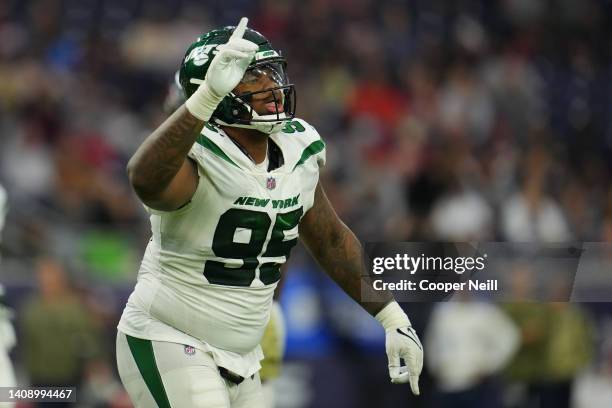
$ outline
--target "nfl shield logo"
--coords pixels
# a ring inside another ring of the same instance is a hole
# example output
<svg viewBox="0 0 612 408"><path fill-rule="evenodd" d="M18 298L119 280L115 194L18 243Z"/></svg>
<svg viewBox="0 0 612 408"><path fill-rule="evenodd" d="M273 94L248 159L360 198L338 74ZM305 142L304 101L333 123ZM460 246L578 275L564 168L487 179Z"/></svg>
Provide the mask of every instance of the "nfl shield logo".
<svg viewBox="0 0 612 408"><path fill-rule="evenodd" d="M196 350L195 348L191 346L185 345L184 347L184 351L186 355L190 355L190 356L195 354Z"/></svg>
<svg viewBox="0 0 612 408"><path fill-rule="evenodd" d="M266 188L270 190L274 189L276 186L276 181L274 177L268 177L266 181Z"/></svg>

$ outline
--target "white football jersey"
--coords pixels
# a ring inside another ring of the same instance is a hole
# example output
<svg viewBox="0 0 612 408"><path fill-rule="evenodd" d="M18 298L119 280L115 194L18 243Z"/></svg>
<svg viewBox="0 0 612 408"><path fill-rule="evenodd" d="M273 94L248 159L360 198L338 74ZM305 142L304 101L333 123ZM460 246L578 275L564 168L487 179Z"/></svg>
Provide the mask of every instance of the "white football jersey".
<svg viewBox="0 0 612 408"><path fill-rule="evenodd" d="M152 340L178 342L209 350L219 364L246 377L257 371L262 354L258 346L269 318L273 294L280 276L280 267L287 259L298 238L298 225L303 215L312 207L320 169L325 164L325 145L314 128L301 119L295 119L286 125L282 132L271 134L270 139L281 149L284 163L270 172L254 164L222 130L207 124L188 155L198 164L199 184L191 202L176 211L166 212L149 209L152 228L152 236L142 262L136 287L129 299L118 327L123 332L132 336Z"/></svg>

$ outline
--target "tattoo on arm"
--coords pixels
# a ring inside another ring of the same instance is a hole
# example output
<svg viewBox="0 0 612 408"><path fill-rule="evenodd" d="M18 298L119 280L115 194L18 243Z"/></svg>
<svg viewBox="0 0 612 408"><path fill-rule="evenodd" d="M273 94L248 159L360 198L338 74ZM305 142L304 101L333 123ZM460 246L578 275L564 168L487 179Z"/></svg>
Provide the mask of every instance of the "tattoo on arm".
<svg viewBox="0 0 612 408"><path fill-rule="evenodd" d="M142 200L153 199L165 191L183 164L191 147L204 126L204 122L191 115L184 105L179 108L146 139L131 158L128 164L128 172L132 185Z"/></svg>
<svg viewBox="0 0 612 408"><path fill-rule="evenodd" d="M328 200L320 184L315 192L315 204L306 214L300 225L300 236L312 254L330 277L348 294L372 315L376 314L388 303L393 300L392 293L384 291L376 291L372 288L371 281L365 269L362 246L354 234L338 217ZM367 297L374 301L362 302L362 284Z"/></svg>

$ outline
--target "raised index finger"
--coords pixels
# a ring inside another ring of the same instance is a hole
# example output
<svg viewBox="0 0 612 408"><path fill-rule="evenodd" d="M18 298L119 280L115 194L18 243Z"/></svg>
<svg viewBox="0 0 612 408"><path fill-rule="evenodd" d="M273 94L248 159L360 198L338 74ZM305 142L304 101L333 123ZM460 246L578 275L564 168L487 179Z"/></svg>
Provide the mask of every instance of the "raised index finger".
<svg viewBox="0 0 612 408"><path fill-rule="evenodd" d="M243 37L248 22L248 18L243 16L233 32L230 38L230 40L235 39L239 39Z"/></svg>

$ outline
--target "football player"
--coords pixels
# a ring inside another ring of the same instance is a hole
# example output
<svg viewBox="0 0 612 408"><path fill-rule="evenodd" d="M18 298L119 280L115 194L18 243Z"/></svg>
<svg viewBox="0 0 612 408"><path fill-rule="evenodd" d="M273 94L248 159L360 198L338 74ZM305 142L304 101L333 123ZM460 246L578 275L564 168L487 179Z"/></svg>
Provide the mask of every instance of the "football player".
<svg viewBox="0 0 612 408"><path fill-rule="evenodd" d="M152 236L143 259L134 292L130 296L118 326L117 347L118 368L123 383L136 407L240 407L259 408L264 406L259 375L262 352L259 344L270 315L273 294L280 277L280 269L299 237L326 272L349 294L382 324L386 332L386 346L392 383L409 383L416 395L423 358L422 346L408 318L389 292L375 292L361 276L365 274L361 245L352 232L338 219L319 182L319 171L325 162L325 144L313 127L295 116L295 91L286 74L286 61L261 34L247 28L246 17L235 27L226 27L201 36L188 48L178 77L188 99L142 143L127 165L130 182L150 214ZM367 296L368 302L361 301L362 289Z"/></svg>
<svg viewBox="0 0 612 408"><path fill-rule="evenodd" d="M265 408L273 408L275 405L275 399L274 380L279 377L285 350L285 328L283 312L277 299L281 287L280 282L275 290L275 294L270 313L270 318L266 327L260 344L264 358L260 361L261 367L259 373L262 386L262 390ZM172 81L168 85L168 91L165 98L163 107L165 113L170 114L180 107L186 100L184 91L180 83L180 71L176 71Z"/></svg>

